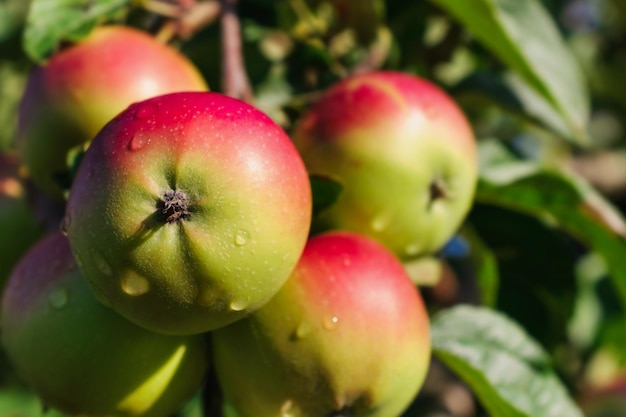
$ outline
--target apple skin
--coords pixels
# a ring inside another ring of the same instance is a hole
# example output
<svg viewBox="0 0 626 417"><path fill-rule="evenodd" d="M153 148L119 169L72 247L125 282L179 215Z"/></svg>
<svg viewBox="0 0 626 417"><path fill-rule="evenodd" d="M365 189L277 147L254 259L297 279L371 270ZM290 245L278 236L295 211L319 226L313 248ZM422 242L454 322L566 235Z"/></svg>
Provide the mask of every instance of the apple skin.
<svg viewBox="0 0 626 417"><path fill-rule="evenodd" d="M431 349L428 316L421 297L395 256L374 240L351 232L330 232L311 237L293 274L276 296L262 308L248 317L212 333L215 370L226 400L233 405L240 417L290 416L295 417L345 416L391 417L399 415L411 402L422 386L429 364Z"/></svg>
<svg viewBox="0 0 626 417"><path fill-rule="evenodd" d="M43 234L43 229L28 203L24 177L21 173L22 164L17 154L10 152L0 153L0 279L0 290L2 289L12 269L22 256Z"/></svg>
<svg viewBox="0 0 626 417"><path fill-rule="evenodd" d="M189 92L165 95L132 105L104 128L93 141L82 160L69 196L64 226L80 266L98 297L130 320L154 331L172 334L189 334L209 331L234 321L261 307L274 295L287 279L305 246L310 226L312 206L310 182L301 158L286 133L265 114L242 101L212 92ZM165 204L178 191L183 192L187 200L189 215L163 215Z"/></svg>
<svg viewBox="0 0 626 417"><path fill-rule="evenodd" d="M578 401L586 417L601 417L605 416L616 417L626 417L626 376L623 371L616 374L610 382L586 387Z"/></svg>
<svg viewBox="0 0 626 417"><path fill-rule="evenodd" d="M45 192L58 200L63 200L64 183L71 180L68 168L68 154L74 149L83 149L108 121L132 103L163 94L180 91L206 91L208 87L202 76L191 61L168 45L161 43L145 32L125 26L100 26L95 29L83 40L56 53L42 66L35 69L30 75L18 112L18 146L34 182Z"/></svg>
<svg viewBox="0 0 626 417"><path fill-rule="evenodd" d="M438 251L462 223L473 201L477 177L476 141L470 125L461 110L451 98L429 81L407 74L388 71L379 71L353 76L333 85L302 118L294 129L292 137L311 175L330 178L342 184L343 190L336 203L315 217L312 228L314 233L335 229L349 230L376 238L403 260Z"/></svg>
<svg viewBox="0 0 626 417"><path fill-rule="evenodd" d="M166 417L175 412L200 388L208 366L206 340L201 336L171 336L154 333L133 324L97 301L76 265L66 236L58 231L46 236L30 249L13 271L3 296L1 320L3 346L16 371L38 394L45 404L73 415L131 417Z"/></svg>

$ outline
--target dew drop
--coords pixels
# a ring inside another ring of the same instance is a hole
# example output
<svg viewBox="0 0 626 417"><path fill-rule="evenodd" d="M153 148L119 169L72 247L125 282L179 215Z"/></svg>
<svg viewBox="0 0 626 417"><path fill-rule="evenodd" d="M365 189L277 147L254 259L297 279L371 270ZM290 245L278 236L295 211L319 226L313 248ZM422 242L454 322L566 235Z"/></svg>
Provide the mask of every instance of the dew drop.
<svg viewBox="0 0 626 417"><path fill-rule="evenodd" d="M108 276L112 276L113 272L111 266L105 258L100 254L94 251L93 255L93 259L95 263L97 268L103 275Z"/></svg>
<svg viewBox="0 0 626 417"><path fill-rule="evenodd" d="M306 322L301 322L297 327L294 334L296 339L302 339L306 337L312 330L312 328L310 324Z"/></svg>
<svg viewBox="0 0 626 417"><path fill-rule="evenodd" d="M293 413L292 413L294 406L293 407L293 402L291 399L287 399L281 406L280 411L280 417L293 417Z"/></svg>
<svg viewBox="0 0 626 417"><path fill-rule="evenodd" d="M420 250L420 245L417 243L413 243L408 245L405 247L405 253L409 256L413 256L418 254Z"/></svg>
<svg viewBox="0 0 626 417"><path fill-rule="evenodd" d="M241 311L245 309L248 305L247 301L241 300L234 300L230 303L229 308L233 311Z"/></svg>
<svg viewBox="0 0 626 417"><path fill-rule="evenodd" d="M135 274L122 277L121 284L122 290L127 294L131 296L138 296L147 293L149 290L149 282L143 277Z"/></svg>
<svg viewBox="0 0 626 417"><path fill-rule="evenodd" d="M128 149L132 151L138 151L144 147L148 142L146 136L139 134L135 134L131 139L128 144Z"/></svg>
<svg viewBox="0 0 626 417"><path fill-rule="evenodd" d="M246 244L248 242L249 238L249 232L245 230L238 230L235 235L234 241L237 246L242 246Z"/></svg>
<svg viewBox="0 0 626 417"><path fill-rule="evenodd" d="M384 230L388 227L391 220L391 215L387 213L385 213L377 216L372 220L371 225L370 225L373 230L377 232L380 232Z"/></svg>
<svg viewBox="0 0 626 417"><path fill-rule="evenodd" d="M68 303L69 299L69 291L65 288L55 288L48 296L48 300L51 306L56 309L60 309L64 307Z"/></svg>
<svg viewBox="0 0 626 417"><path fill-rule="evenodd" d="M145 119L150 117L155 114L156 110L156 108L152 105L143 105L145 106L141 106L134 114L135 119Z"/></svg>
<svg viewBox="0 0 626 417"><path fill-rule="evenodd" d="M339 318L338 317L333 315L334 316L329 316L325 317L323 323L323 327L327 330L334 330L337 326L339 322Z"/></svg>
<svg viewBox="0 0 626 417"><path fill-rule="evenodd" d="M61 230L63 234L67 235L67 231L71 224L72 220L71 215L67 212L64 217L61 223Z"/></svg>

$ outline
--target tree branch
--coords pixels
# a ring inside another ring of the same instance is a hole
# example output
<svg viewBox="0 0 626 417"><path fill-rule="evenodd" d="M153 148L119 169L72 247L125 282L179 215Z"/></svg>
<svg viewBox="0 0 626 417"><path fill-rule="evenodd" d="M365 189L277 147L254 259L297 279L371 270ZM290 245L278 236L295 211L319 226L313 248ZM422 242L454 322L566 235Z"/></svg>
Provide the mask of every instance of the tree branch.
<svg viewBox="0 0 626 417"><path fill-rule="evenodd" d="M236 10L237 0L221 0L222 9L221 22L222 56L222 89L223 93L229 96L251 102L253 98L252 92L245 68L242 50L241 28L239 19Z"/></svg>

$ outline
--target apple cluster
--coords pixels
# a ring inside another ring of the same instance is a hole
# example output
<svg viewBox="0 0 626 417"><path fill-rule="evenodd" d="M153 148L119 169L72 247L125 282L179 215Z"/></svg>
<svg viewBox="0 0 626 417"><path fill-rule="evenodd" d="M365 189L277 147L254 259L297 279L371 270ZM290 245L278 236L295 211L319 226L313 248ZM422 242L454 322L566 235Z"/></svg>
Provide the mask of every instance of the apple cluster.
<svg viewBox="0 0 626 417"><path fill-rule="evenodd" d="M209 90L200 73L187 58L144 33L128 27L101 26L80 43L64 48L31 74L20 109L19 152L37 189L63 204L62 223L30 248L11 271L2 296L0 323L4 350L20 375L35 390L45 404L76 416L166 417L176 412L204 383L209 370L214 373L223 396L240 417L283 417L400 416L422 387L430 361L429 315L419 292L402 263L438 251L456 231L470 208L476 181L476 147L471 128L458 106L439 88L415 75L386 71L351 76L329 88L288 133L251 104ZM313 214L312 177L340 185L336 201Z"/></svg>

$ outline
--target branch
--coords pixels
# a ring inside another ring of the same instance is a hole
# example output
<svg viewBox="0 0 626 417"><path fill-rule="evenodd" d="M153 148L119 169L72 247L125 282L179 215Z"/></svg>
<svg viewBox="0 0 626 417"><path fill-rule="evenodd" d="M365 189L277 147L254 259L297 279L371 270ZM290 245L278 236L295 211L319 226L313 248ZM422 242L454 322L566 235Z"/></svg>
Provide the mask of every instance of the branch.
<svg viewBox="0 0 626 417"><path fill-rule="evenodd" d="M243 100L247 102L252 102L252 92L245 68L242 50L241 28L239 19L236 10L237 0L221 0L222 9L221 22L222 56L222 87L223 93L229 96Z"/></svg>

